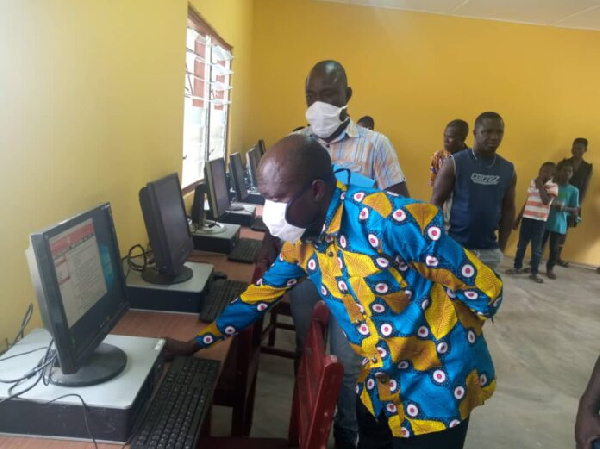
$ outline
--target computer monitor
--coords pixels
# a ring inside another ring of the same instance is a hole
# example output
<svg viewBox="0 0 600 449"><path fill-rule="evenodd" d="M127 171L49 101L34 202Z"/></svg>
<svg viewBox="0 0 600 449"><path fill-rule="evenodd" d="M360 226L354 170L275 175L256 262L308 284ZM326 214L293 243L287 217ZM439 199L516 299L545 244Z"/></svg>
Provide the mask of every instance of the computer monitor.
<svg viewBox="0 0 600 449"><path fill-rule="evenodd" d="M117 376L125 367L126 355L120 348L102 342L127 309L126 286L110 204L105 204L29 236L31 244L26 253L30 271L44 325L54 339L59 365L51 368L50 379L52 383L68 386L79 386L96 385Z"/></svg>
<svg viewBox="0 0 600 449"><path fill-rule="evenodd" d="M245 200L248 196L248 192L245 181L244 170L242 159L240 153L234 153L230 155L230 170L231 178L234 188L236 194L237 200L241 202Z"/></svg>
<svg viewBox="0 0 600 449"><path fill-rule="evenodd" d="M261 160L262 158L266 153L266 147L265 143L263 139L260 139L257 144L257 147L259 151L260 156Z"/></svg>
<svg viewBox="0 0 600 449"><path fill-rule="evenodd" d="M243 207L232 207L229 197L229 193L226 180L225 161L224 157L209 161L205 166L206 182L210 209L213 219L218 220L229 211L239 210L243 210Z"/></svg>
<svg viewBox="0 0 600 449"><path fill-rule="evenodd" d="M155 266L145 267L142 273L143 280L154 284L165 285L177 284L189 280L193 274L193 270L183 265L193 250L193 240L188 224L178 175L174 173L163 178L149 183L139 191L139 198L144 220L155 261Z"/></svg>
<svg viewBox="0 0 600 449"><path fill-rule="evenodd" d="M259 151L257 147L253 147L246 153L247 165L252 187L257 189L257 168L260 160L260 156Z"/></svg>

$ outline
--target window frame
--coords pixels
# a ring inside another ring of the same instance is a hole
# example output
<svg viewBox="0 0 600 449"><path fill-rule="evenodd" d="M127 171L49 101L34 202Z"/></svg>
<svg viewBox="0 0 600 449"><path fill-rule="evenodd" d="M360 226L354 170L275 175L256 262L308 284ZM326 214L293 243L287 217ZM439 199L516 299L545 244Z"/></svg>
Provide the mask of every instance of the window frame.
<svg viewBox="0 0 600 449"><path fill-rule="evenodd" d="M229 76L228 103L223 105L226 110L226 121L224 137L224 152L223 157L227 158L229 137L229 131L231 119L231 107L232 103L231 99L233 68L233 46L223 39L213 27L188 3L186 27L195 31L200 34L210 37L211 43L218 45L230 53L231 57L229 61ZM211 109L212 105L207 98L206 129L207 136L206 141L206 147L204 153L204 163L208 162L209 158L210 139ZM187 185L182 185L182 193L185 194L192 192L200 184L204 182L204 176L202 173L199 178ZM208 82L212 82L213 72L211 68L206 79ZM183 182L183 167L184 163L182 146L182 184ZM212 63L212 51L211 53L211 65ZM185 119L185 108L184 110L184 121Z"/></svg>

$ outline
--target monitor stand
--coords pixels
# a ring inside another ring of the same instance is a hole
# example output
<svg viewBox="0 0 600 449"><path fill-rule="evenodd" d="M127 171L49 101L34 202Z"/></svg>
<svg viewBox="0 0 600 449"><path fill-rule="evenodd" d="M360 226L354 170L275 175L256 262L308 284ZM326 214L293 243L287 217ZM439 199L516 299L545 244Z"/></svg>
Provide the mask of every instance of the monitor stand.
<svg viewBox="0 0 600 449"><path fill-rule="evenodd" d="M142 273L142 278L147 282L158 285L169 285L178 284L186 281L192 278L193 274L193 270L190 267L182 266L181 270L175 275L168 275L161 273L154 267L145 267Z"/></svg>
<svg viewBox="0 0 600 449"><path fill-rule="evenodd" d="M244 211L245 209L243 205L241 204L236 203L232 203L227 210L227 212L235 212Z"/></svg>
<svg viewBox="0 0 600 449"><path fill-rule="evenodd" d="M64 374L57 359L56 365L50 369L50 382L55 385L69 387L83 387L97 385L114 378L124 370L127 360L125 352L121 349L113 345L106 343L101 343L96 349L90 358L76 373L70 374Z"/></svg>

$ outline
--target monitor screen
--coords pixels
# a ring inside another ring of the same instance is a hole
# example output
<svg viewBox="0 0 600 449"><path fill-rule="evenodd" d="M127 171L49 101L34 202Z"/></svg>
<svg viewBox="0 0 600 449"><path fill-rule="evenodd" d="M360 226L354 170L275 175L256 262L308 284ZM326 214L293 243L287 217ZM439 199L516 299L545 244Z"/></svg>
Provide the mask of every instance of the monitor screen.
<svg viewBox="0 0 600 449"><path fill-rule="evenodd" d="M156 284L166 285L178 283L188 280L192 277L192 270L183 266L193 249L193 240L188 224L178 176L177 174L172 174L160 179L149 183L140 190L139 197L144 219L155 261L155 267L146 267L142 275L144 280Z"/></svg>
<svg viewBox="0 0 600 449"><path fill-rule="evenodd" d="M213 219L217 220L226 213L230 206L229 194L226 181L225 158L220 158L209 161L205 166L207 187L210 207Z"/></svg>
<svg viewBox="0 0 600 449"><path fill-rule="evenodd" d="M241 156L238 152L230 155L230 171L231 177L238 202L242 202L246 199L248 195L248 191L245 182L244 169Z"/></svg>
<svg viewBox="0 0 600 449"><path fill-rule="evenodd" d="M257 169L260 159L259 151L257 147L253 147L246 153L247 165L251 181L252 187L257 188Z"/></svg>
<svg viewBox="0 0 600 449"><path fill-rule="evenodd" d="M60 223L48 229L30 235L31 246L26 252L32 279L44 325L52 333L60 365L51 376L51 380L64 385L87 385L99 383L115 376L124 369L126 358L122 350L113 347L116 351L113 355L120 361L105 359L104 354L97 360L97 348L105 350L108 345L99 346L105 337L115 325L127 308L125 280L110 205L105 204ZM102 371L101 378L89 379L90 370L97 374ZM97 362L100 366L93 366Z"/></svg>

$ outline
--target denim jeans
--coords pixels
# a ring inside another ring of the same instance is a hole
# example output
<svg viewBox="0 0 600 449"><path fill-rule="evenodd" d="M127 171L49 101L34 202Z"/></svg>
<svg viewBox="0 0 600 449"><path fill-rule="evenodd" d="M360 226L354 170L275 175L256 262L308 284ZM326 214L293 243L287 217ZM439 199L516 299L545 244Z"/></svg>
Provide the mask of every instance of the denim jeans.
<svg viewBox="0 0 600 449"><path fill-rule="evenodd" d="M473 253L480 261L497 272L498 272L502 262L503 258L503 254L500 249L470 249L469 247L469 251Z"/></svg>
<svg viewBox="0 0 600 449"><path fill-rule="evenodd" d="M514 262L514 269L521 269L523 266L523 261L528 244L531 243L531 275L537 275L542 253L542 244L545 225L544 221L527 218L523 218L521 222L519 238L517 250Z"/></svg>
<svg viewBox="0 0 600 449"><path fill-rule="evenodd" d="M343 366L344 372L342 386L338 398L337 411L334 423L334 435L337 440L350 443L355 443L358 435L358 429L356 419L356 385L358 376L360 372L361 359L350 346L348 341L333 314L330 319L330 330L329 328L331 354L336 356ZM307 279L290 291L290 299L292 314L296 331L296 350L299 355L304 348L305 340L311 320L313 307L321 298L313 282Z"/></svg>
<svg viewBox="0 0 600 449"><path fill-rule="evenodd" d="M548 241L550 246L549 251L549 255L547 263L546 268L548 272L552 272L554 267L557 263L559 259L560 255L560 251L562 247L562 241L565 234L560 234L555 232L546 230L543 236L543 243L542 248L546 245Z"/></svg>

